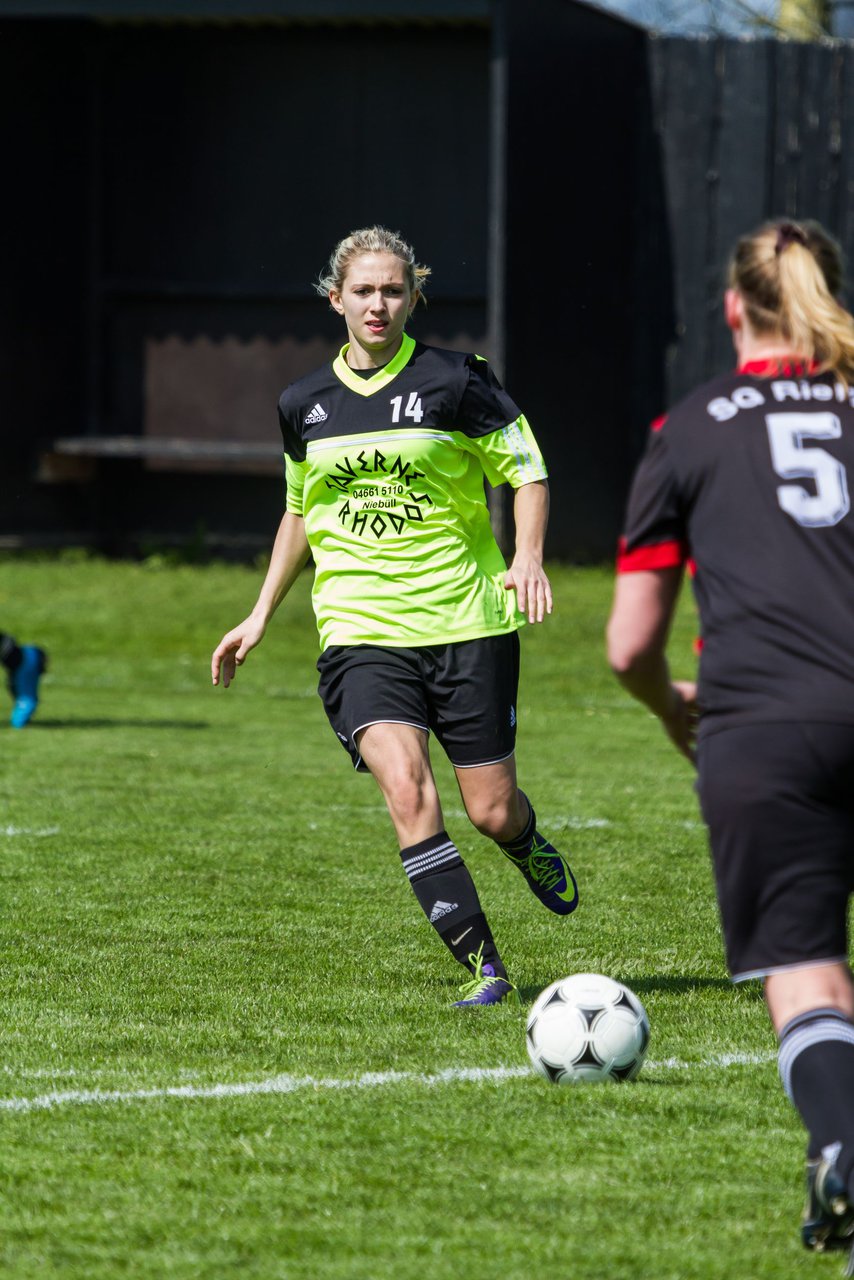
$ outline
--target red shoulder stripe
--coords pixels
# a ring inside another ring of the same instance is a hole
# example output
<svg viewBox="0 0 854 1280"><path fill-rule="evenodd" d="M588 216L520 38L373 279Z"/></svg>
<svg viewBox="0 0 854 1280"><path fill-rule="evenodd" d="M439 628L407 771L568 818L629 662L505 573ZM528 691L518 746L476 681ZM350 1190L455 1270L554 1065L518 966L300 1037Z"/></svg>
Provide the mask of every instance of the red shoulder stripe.
<svg viewBox="0 0 854 1280"><path fill-rule="evenodd" d="M684 565L688 557L688 546L679 540L665 541L648 546L641 546L628 551L625 537L619 540L616 568L618 573L678 567Z"/></svg>

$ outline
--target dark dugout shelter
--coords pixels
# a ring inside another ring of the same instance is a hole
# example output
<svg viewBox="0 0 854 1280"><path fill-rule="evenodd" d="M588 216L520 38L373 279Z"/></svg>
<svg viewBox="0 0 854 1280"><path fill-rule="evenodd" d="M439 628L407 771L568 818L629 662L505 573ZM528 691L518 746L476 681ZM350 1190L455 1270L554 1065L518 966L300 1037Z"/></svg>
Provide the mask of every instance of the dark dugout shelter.
<svg viewBox="0 0 854 1280"><path fill-rule="evenodd" d="M630 260L632 174L627 120L644 33L583 5L557 0L524 6L514 0L415 0L371 4L162 0L17 3L0 0L0 69L3 145L9 183L3 209L6 251L2 342L4 493L0 531L7 545L85 541L116 551L195 539L218 550L265 546L276 525L283 496L275 406L280 388L337 349L341 326L310 288L335 240L354 227L379 220L403 232L433 269L429 300L412 331L428 342L476 349L492 357L535 426L551 464L558 493L548 549L552 555L609 554L625 472L631 415L609 351L597 349L596 334L609 322L617 345L627 343L630 314L609 277L624 279Z"/></svg>
<svg viewBox="0 0 854 1280"><path fill-rule="evenodd" d="M426 341L487 354L533 425L550 465L554 498L547 554L580 562L612 556L629 476L649 421L696 381L726 366L732 355L720 316L721 266L736 236L768 216L819 217L854 254L854 43L663 39L577 0L0 0L0 133L5 161L3 295L0 323L3 475L0 546L85 542L122 552L174 544L240 554L267 547L282 511L283 479L275 406L281 387L338 349L341 324L311 289L332 245L352 228L379 220L402 232L433 270L428 299L411 331ZM495 523L507 541L507 496L491 496Z"/></svg>

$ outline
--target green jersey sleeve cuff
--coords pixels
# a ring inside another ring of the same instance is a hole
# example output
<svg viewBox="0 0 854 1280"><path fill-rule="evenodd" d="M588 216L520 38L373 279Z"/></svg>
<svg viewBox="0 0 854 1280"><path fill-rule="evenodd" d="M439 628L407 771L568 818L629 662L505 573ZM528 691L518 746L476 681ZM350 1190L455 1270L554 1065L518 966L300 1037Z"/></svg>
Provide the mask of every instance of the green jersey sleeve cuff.
<svg viewBox="0 0 854 1280"><path fill-rule="evenodd" d="M507 426L482 437L467 440L467 446L477 455L489 483L494 486L507 482L515 489L532 482L546 479L548 475L546 466L538 445L526 417L522 414Z"/></svg>
<svg viewBox="0 0 854 1280"><path fill-rule="evenodd" d="M285 459L286 499L286 510L290 513L297 515L303 515L303 498L305 481L307 470L307 463L303 462L299 463L294 461L286 454Z"/></svg>

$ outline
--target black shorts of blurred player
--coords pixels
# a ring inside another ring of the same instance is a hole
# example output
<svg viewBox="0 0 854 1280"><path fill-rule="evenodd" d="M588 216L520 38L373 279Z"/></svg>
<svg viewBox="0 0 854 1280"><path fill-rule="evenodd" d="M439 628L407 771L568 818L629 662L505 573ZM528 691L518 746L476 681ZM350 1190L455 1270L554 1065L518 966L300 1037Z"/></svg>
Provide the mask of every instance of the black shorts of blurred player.
<svg viewBox="0 0 854 1280"><path fill-rule="evenodd" d="M848 955L847 912L849 895L854 889L854 725L800 722L741 725L701 736L697 756L699 773L698 794L710 837L728 966L735 981L759 977L770 980L789 971L845 963Z"/></svg>
<svg viewBox="0 0 854 1280"><path fill-rule="evenodd" d="M515 632L461 642L413 648L396 648L365 645L328 647L318 660L319 692L332 728L359 771L368 771L358 746L367 727L383 723L408 725L426 734L433 733L457 770L499 764L514 755L516 735L516 706L519 677L519 637Z"/></svg>

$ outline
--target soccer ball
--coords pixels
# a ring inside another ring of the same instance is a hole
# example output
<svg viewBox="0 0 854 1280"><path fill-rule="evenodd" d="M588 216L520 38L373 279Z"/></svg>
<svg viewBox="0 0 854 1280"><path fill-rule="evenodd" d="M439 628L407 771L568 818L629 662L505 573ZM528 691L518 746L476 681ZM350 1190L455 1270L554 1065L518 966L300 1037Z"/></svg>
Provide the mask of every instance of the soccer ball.
<svg viewBox="0 0 854 1280"><path fill-rule="evenodd" d="M534 1068L554 1084L567 1084L589 1081L631 1081L638 1075L644 1060L649 1040L649 1021L642 1004L631 990L615 980L601 975L576 974L554 982L542 991L533 1004L527 1019L526 1043Z"/></svg>

